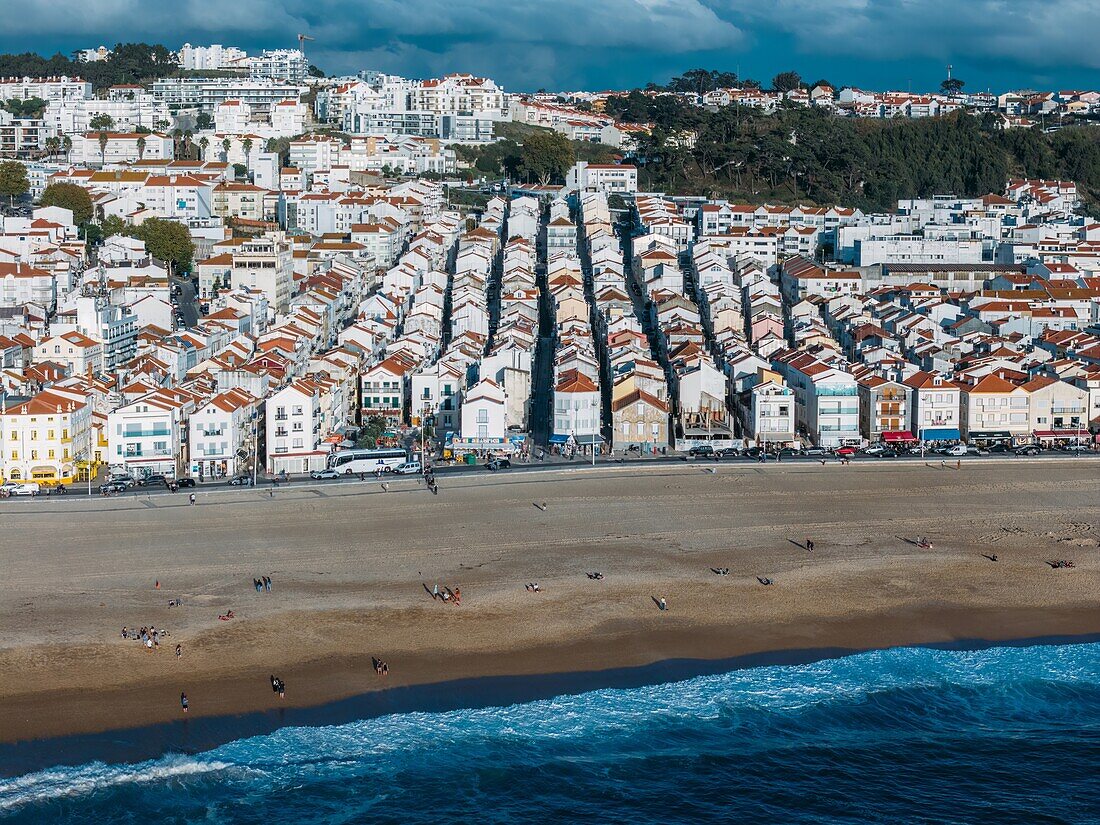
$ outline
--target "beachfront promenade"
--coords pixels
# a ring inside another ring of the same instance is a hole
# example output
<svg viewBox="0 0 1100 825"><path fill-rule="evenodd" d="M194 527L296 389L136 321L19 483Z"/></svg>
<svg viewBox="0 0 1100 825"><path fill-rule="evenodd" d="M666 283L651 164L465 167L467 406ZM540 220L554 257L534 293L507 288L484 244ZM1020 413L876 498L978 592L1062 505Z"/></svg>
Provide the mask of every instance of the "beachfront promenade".
<svg viewBox="0 0 1100 825"><path fill-rule="evenodd" d="M277 489L201 489L194 507L183 493L4 501L3 586L0 590L1 645L0 731L6 739L178 719L180 690L189 694L192 715L272 708L271 672L288 682L287 704L318 702L379 687L370 657L381 656L391 666L386 685L441 681L465 676L598 669L680 657L722 657L770 649L871 646L968 638L1008 638L1100 631L1100 550L1100 474L1094 458L962 459L960 470L934 462L768 463L671 462L440 476L440 494L432 497L417 480L299 483ZM120 628L147 625L170 631L158 652L121 639ZM430 597L434 585L462 590L460 607ZM270 575L272 592L256 593L252 581ZM1073 569L1051 569L1058 560L1071 560Z"/></svg>

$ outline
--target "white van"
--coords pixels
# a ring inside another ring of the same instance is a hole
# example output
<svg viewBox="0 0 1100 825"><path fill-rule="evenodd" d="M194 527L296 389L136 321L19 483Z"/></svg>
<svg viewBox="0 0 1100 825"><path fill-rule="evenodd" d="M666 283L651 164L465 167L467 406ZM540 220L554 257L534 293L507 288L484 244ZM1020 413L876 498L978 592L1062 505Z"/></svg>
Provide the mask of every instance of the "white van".
<svg viewBox="0 0 1100 825"><path fill-rule="evenodd" d="M10 494L14 496L35 496L39 495L40 489L39 483L35 482L16 483L10 490Z"/></svg>
<svg viewBox="0 0 1100 825"><path fill-rule="evenodd" d="M965 444L955 444L946 451L945 455L955 457L967 456L969 450Z"/></svg>
<svg viewBox="0 0 1100 825"><path fill-rule="evenodd" d="M407 461L394 468L393 472L397 474L420 474L422 471L422 466L420 461L416 460Z"/></svg>

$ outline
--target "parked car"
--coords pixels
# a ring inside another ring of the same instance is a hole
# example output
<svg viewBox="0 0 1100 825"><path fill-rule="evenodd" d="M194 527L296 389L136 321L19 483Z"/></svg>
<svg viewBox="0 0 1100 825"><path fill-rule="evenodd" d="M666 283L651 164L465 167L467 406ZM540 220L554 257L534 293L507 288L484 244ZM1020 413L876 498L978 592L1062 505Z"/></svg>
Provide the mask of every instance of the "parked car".
<svg viewBox="0 0 1100 825"><path fill-rule="evenodd" d="M310 472L310 478L316 480L338 479L340 474L335 469L327 468L322 470L315 470Z"/></svg>
<svg viewBox="0 0 1100 825"><path fill-rule="evenodd" d="M1086 445L1082 444L1067 444L1060 449L1064 452L1079 453L1089 452L1090 448Z"/></svg>
<svg viewBox="0 0 1100 825"><path fill-rule="evenodd" d="M393 471L394 473L403 475L416 474L422 474L422 466L420 460L412 460L404 462L396 467Z"/></svg>
<svg viewBox="0 0 1100 825"><path fill-rule="evenodd" d="M798 448L786 447L788 448L783 448L778 451L778 456L781 458L790 458L799 457L803 455L802 451Z"/></svg>
<svg viewBox="0 0 1100 825"><path fill-rule="evenodd" d="M990 450L986 448L975 445L968 445L966 449L966 455L972 455L981 456L990 454Z"/></svg>
<svg viewBox="0 0 1100 825"><path fill-rule="evenodd" d="M900 454L897 449L890 447L885 447L874 455L875 457L880 458L890 459L899 457Z"/></svg>
<svg viewBox="0 0 1100 825"><path fill-rule="evenodd" d="M9 493L14 496L35 496L39 495L40 489L40 484L36 482L25 482L17 484Z"/></svg>
<svg viewBox="0 0 1100 825"><path fill-rule="evenodd" d="M874 444L869 446L864 450L865 454L873 456L879 455L887 449L886 445L882 444Z"/></svg>
<svg viewBox="0 0 1100 825"><path fill-rule="evenodd" d="M1011 445L1003 442L998 442L998 443L991 445L988 450L992 454L996 454L1013 452Z"/></svg>
<svg viewBox="0 0 1100 825"><path fill-rule="evenodd" d="M812 446L807 448L803 451L806 456L813 456L820 457L828 455L828 452L825 448L817 446Z"/></svg>
<svg viewBox="0 0 1100 825"><path fill-rule="evenodd" d="M124 483L108 481L100 486L100 492L105 494L114 493L120 493L125 492L128 488Z"/></svg>
<svg viewBox="0 0 1100 825"><path fill-rule="evenodd" d="M487 470L494 471L504 469L510 469L511 467L510 459L501 457L493 457L484 465ZM419 462L415 463L419 466Z"/></svg>
<svg viewBox="0 0 1100 825"><path fill-rule="evenodd" d="M942 454L953 457L960 457L968 455L968 449L966 444L956 444L945 449Z"/></svg>
<svg viewBox="0 0 1100 825"><path fill-rule="evenodd" d="M741 449L734 447L725 447L717 451L716 456L718 458L735 458L741 456Z"/></svg>
<svg viewBox="0 0 1100 825"><path fill-rule="evenodd" d="M227 483L232 486L247 486L252 484L252 477L249 475L237 475L230 479Z"/></svg>
<svg viewBox="0 0 1100 825"><path fill-rule="evenodd" d="M193 488L197 485L195 479L188 477L182 477L174 480L178 488Z"/></svg>
<svg viewBox="0 0 1100 825"><path fill-rule="evenodd" d="M697 457L710 456L714 454L714 447L710 445L698 445L690 448L688 452L688 456Z"/></svg>
<svg viewBox="0 0 1100 825"><path fill-rule="evenodd" d="M858 449L853 446L844 446L835 450L835 454L840 457L851 457L858 454Z"/></svg>
<svg viewBox="0 0 1100 825"><path fill-rule="evenodd" d="M107 483L111 483L121 485L126 489L134 486L138 483L131 476L120 474L113 474L108 478Z"/></svg>
<svg viewBox="0 0 1100 825"><path fill-rule="evenodd" d="M759 459L762 454L765 454L765 450L759 446L753 446L744 451L743 456L747 458L755 459Z"/></svg>
<svg viewBox="0 0 1100 825"><path fill-rule="evenodd" d="M167 477L163 474L151 474L137 481L138 486L150 486L165 485L167 481Z"/></svg>
<svg viewBox="0 0 1100 825"><path fill-rule="evenodd" d="M1014 452L1018 456L1035 456L1040 454L1042 450L1037 444L1027 444L1017 448Z"/></svg>

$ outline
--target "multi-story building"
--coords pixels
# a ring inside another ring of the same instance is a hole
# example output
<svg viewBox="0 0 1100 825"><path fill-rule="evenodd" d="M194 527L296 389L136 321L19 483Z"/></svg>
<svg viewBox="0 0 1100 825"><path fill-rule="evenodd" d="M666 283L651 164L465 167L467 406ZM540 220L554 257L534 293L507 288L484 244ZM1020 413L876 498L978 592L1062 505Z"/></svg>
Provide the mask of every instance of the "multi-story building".
<svg viewBox="0 0 1100 825"><path fill-rule="evenodd" d="M775 365L795 394L797 427L817 446L834 447L861 443L858 389L853 375L845 369L827 363L810 353L797 350L777 352L774 357Z"/></svg>
<svg viewBox="0 0 1100 825"><path fill-rule="evenodd" d="M609 164L595 164L579 160L566 175L566 188L582 191L601 191L611 194L637 193L638 181L637 168L631 165Z"/></svg>
<svg viewBox="0 0 1100 825"><path fill-rule="evenodd" d="M968 441L980 442L1023 439L1030 437L1031 429L1028 391L992 372L971 384L964 385L961 394L961 407L962 437Z"/></svg>
<svg viewBox="0 0 1100 825"><path fill-rule="evenodd" d="M257 443L259 401L244 389L234 388L215 396L195 410L189 418L190 475L199 479L232 477L251 466Z"/></svg>
<svg viewBox="0 0 1100 825"><path fill-rule="evenodd" d="M298 379L271 395L266 401L266 464L268 473L272 474L284 471L294 473L307 472L324 467L328 451L321 446L322 422L321 387L316 383L307 379Z"/></svg>
<svg viewBox="0 0 1100 825"><path fill-rule="evenodd" d="M865 439L874 442L882 440L895 440L908 432L910 417L909 401L910 389L904 383L871 374L857 380L860 412L860 429Z"/></svg>
<svg viewBox="0 0 1100 825"><path fill-rule="evenodd" d="M762 371L760 380L749 390L750 400L746 425L746 436L755 439L757 446L765 447L769 445L786 446L794 441L796 428L796 404L794 392L786 385L778 374Z"/></svg>
<svg viewBox="0 0 1100 825"><path fill-rule="evenodd" d="M298 49L279 49L263 51L249 60L249 75L251 79L270 79L286 81L294 83L302 83L307 79L309 65L303 52Z"/></svg>
<svg viewBox="0 0 1100 825"><path fill-rule="evenodd" d="M173 112L183 109L198 109L212 114L219 104L228 100L238 100L244 104L269 110L273 105L286 100L298 101L307 87L265 79L184 77L180 78L166 78L154 81L151 86L151 94L166 105Z"/></svg>
<svg viewBox="0 0 1100 825"><path fill-rule="evenodd" d="M260 237L247 239L235 247L232 252L231 284L234 289L243 287L260 291L266 297L272 317L288 310L293 282L293 263L291 246L283 232L269 232Z"/></svg>
<svg viewBox="0 0 1100 825"><path fill-rule="evenodd" d="M182 69L192 71L241 69L246 67L247 53L236 47L213 44L209 46L193 46L187 42L180 50L177 56L179 64Z"/></svg>
<svg viewBox="0 0 1100 825"><path fill-rule="evenodd" d="M30 481L51 484L69 484L77 478L80 471L91 459L91 429L92 407L82 395L62 390L46 390L19 404L6 405L0 413L0 475L6 481Z"/></svg>
<svg viewBox="0 0 1100 825"><path fill-rule="evenodd" d="M953 441L961 439L960 407L961 385L937 373L921 371L910 376L902 382L911 390L911 405L910 430L919 441Z"/></svg>
<svg viewBox="0 0 1100 825"><path fill-rule="evenodd" d="M177 475L182 463L187 431L187 417L194 408L196 398L190 393L158 390L118 407L107 415L108 463L119 470L137 478L157 473L173 476Z"/></svg>

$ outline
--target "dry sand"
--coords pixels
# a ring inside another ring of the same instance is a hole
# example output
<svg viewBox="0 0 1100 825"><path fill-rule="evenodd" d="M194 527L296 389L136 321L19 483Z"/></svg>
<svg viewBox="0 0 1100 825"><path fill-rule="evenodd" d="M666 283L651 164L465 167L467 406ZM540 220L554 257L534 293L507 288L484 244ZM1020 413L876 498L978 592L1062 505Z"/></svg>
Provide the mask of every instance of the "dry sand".
<svg viewBox="0 0 1100 825"><path fill-rule="evenodd" d="M991 640L1100 632L1100 464L1092 460L965 462L961 471L920 464L858 463L849 466L724 464L713 475L694 464L443 477L437 498L412 480L393 480L388 493L371 483L280 490L199 492L195 508L184 496L2 502L0 515L0 741L129 727L179 718L179 691L188 692L193 715L229 714L277 706L267 678L274 672L288 682L287 704L314 704L386 686L444 681L458 677L605 669L675 658L721 658L763 651L822 647L861 648L978 638ZM157 653L120 638L120 628L152 624L172 633ZM461 607L434 601L423 588L437 583L462 589ZM371 669L372 654L389 662L390 676L383 681ZM256 594L251 579L272 575L273 593ZM1051 570L1046 560L1075 560L1075 570ZM921 550L911 540L930 536L935 549ZM231 607L238 618L224 623L216 617ZM524 583L538 581L544 592L526 593ZM817 544L812 556L800 545L808 536ZM729 567L729 576L714 576L709 567ZM601 571L603 581L586 579L585 571ZM656 609L656 597L667 598L667 612Z"/></svg>

